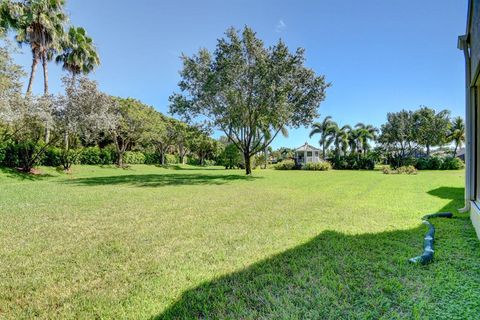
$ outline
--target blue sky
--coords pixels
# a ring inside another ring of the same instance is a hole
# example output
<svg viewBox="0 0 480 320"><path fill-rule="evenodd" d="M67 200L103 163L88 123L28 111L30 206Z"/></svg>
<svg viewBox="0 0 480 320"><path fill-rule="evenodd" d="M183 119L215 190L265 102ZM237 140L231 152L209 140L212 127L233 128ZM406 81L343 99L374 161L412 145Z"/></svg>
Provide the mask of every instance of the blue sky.
<svg viewBox="0 0 480 320"><path fill-rule="evenodd" d="M306 0L302 1L286 0L201 0L160 1L148 0L69 0L68 5L72 24L85 27L98 46L103 63L91 77L99 81L101 89L113 95L137 98L165 113L168 111L168 96L177 89L181 64L179 58L181 53L192 54L202 47L214 49L217 40L230 25L239 28L250 25L268 45L282 38L292 50L298 47L306 48L307 66L324 75L333 85L327 92L327 100L320 105L321 116L330 115L340 124L354 124L361 121L379 126L385 121L386 113L404 108L412 109L421 105L450 109L453 115L463 115L464 101L464 65L462 53L456 49L456 37L465 32L467 0ZM295 147L308 141L316 145L318 138L308 139L308 129L291 130L288 138L278 137L273 144L274 149L281 146ZM51 64L51 91L60 92L61 68ZM17 56L17 61L28 69L31 59L29 52L26 48L23 55ZM41 93L41 75L39 72L34 89Z"/></svg>

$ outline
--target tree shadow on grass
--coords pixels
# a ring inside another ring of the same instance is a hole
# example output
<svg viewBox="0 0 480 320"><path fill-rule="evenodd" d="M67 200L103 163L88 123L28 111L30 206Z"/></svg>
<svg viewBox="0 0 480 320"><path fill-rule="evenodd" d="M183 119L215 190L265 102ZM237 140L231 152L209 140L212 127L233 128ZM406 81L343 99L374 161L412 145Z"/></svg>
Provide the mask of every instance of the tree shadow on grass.
<svg viewBox="0 0 480 320"><path fill-rule="evenodd" d="M181 186L182 185L221 185L236 181L251 181L261 178L243 175L223 174L219 175L215 174L186 174L139 174L110 176L104 177L80 178L64 182L70 184L74 184L90 186L103 185L123 185L121 184L143 187Z"/></svg>
<svg viewBox="0 0 480 320"><path fill-rule="evenodd" d="M34 174L23 172L13 168L0 167L0 171L8 177L20 180L26 180L31 181L42 180L46 178L50 178L55 176L48 174L39 173L41 174Z"/></svg>
<svg viewBox="0 0 480 320"><path fill-rule="evenodd" d="M408 264L408 259L421 253L425 227L420 225L415 229L391 231L374 234L348 235L335 231L326 231L304 244L252 265L240 271L215 279L183 293L177 301L154 319L256 319L260 318L281 319L371 319L428 318L445 319L458 317L463 318L476 318L480 311L480 286L478 282L480 275L480 247L467 215L461 215L454 219L434 219L438 234L436 243L437 249L434 263L426 266ZM452 211L461 205L463 188L439 188L428 193L453 200L439 211Z"/></svg>
<svg viewBox="0 0 480 320"><path fill-rule="evenodd" d="M157 164L156 167L173 170L188 171L223 171L227 170L223 167L218 166L216 167L212 167L189 165L188 166L176 164L161 165Z"/></svg>

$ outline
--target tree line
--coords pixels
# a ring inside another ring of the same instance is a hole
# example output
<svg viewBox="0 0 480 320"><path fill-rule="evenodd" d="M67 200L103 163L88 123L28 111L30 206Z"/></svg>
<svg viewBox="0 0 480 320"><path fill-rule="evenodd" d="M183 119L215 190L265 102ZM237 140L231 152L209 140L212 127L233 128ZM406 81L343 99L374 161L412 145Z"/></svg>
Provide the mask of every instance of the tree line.
<svg viewBox="0 0 480 320"><path fill-rule="evenodd" d="M183 65L179 87L180 91L170 96L170 114L180 116L185 124L159 115L149 107L144 107L138 100L113 98L99 91L96 84L85 78L100 62L94 43L83 28L67 27L68 21L64 0L1 0L0 11L0 35L4 36L9 31L15 32L15 40L20 44L29 46L33 55L26 95L22 97L18 92L17 82L20 69L11 80L12 88L2 101L3 114L11 114L11 118L2 115L3 141L12 141L17 145L24 145L28 139L29 154L37 150L30 160L22 163L25 170L32 166L49 145L61 144L65 158L76 148L94 143L92 139L103 139L113 144L117 154L117 163L122 166L122 158L125 151L150 141L149 146L155 146L160 154L167 152L174 138L177 142L176 152L181 159L191 147L186 144L194 142L201 146L198 156L202 160L209 155L212 142L207 135L214 130L221 131L227 137L228 143L235 146L242 154L246 174L251 174L252 158L265 151L279 134L288 135L288 128L310 125L318 115L318 107L325 98L326 89L330 84L325 81L325 77L316 75L314 71L304 66L305 58L303 47L292 52L281 39L274 46L266 47L253 30L247 26L242 30L228 29L224 37L219 39L213 52L203 49L193 56L182 56ZM63 81L65 93L57 98L49 94L48 83L48 63L54 60L72 75ZM31 94L38 64L42 64L44 79L44 96L37 97ZM195 139L182 140L183 131L196 131ZM39 135L42 129L45 136Z"/></svg>
<svg viewBox="0 0 480 320"><path fill-rule="evenodd" d="M464 131L462 118L451 119L448 111L437 112L431 108L423 107L416 111L402 111L388 114L386 123L379 128L363 123L340 126L329 116L318 123L313 123L319 116L318 110L330 85L323 75L318 75L305 65L305 50L301 48L291 51L283 41L267 47L252 29L246 26L240 31L230 27L218 41L214 51L203 49L191 56L182 55L183 66L180 72L179 90L169 97L169 111L172 116L178 116L182 121L164 115L135 99L114 97L100 91L97 84L86 77L100 64L100 58L93 40L83 27L69 26L64 0L0 0L0 38L13 33L18 44L30 47L32 58L26 92L22 93L24 70L12 61L9 46L0 48L0 143L17 154L18 166L27 171L37 164L49 148L60 148L63 167L68 170L78 157L83 148L95 145L102 147L109 146L115 150L115 162L122 167L126 151L153 152L158 155L158 162L164 165L167 154L174 154L182 164L187 156L194 157L201 163L213 159L228 159L227 166L237 161L239 151L247 175L252 173L252 159L266 158L272 142L278 135L287 136L290 128L312 126L311 137L319 135L323 158L331 160L336 168L371 168L373 161L381 161L395 165L405 164L411 157L430 156L431 148L454 142L456 150L464 141ZM55 95L49 93L48 64L52 61L59 63L68 75L62 78L64 93ZM33 95L32 88L39 63L43 71L43 95ZM209 137L214 130L223 132L225 139L216 140Z"/></svg>
<svg viewBox="0 0 480 320"><path fill-rule="evenodd" d="M323 159L327 159L335 165L341 160L346 158L355 159L369 158L373 161L385 163L396 167L414 163L415 159L431 157L432 148L442 148L446 146L452 146L448 152L451 157L455 157L465 141L465 124L461 117L451 118L450 111L446 110L437 111L433 108L422 106L415 111L403 110L387 114L387 121L379 128L361 123L352 126L348 125L340 126L329 116L325 117L321 122L313 123L309 137L320 136L319 145L322 151ZM286 155L285 149L277 156Z"/></svg>
<svg viewBox="0 0 480 320"><path fill-rule="evenodd" d="M13 32L17 43L22 46L27 45L31 49L32 59L26 92L22 93L22 79L26 74L21 66L15 64L11 56L12 47L5 43L0 49L0 162L8 158L8 163L28 172L53 148L60 148L59 159L65 171L77 162L85 147L113 145L117 165L122 166L125 152L133 150L153 152L157 154L158 163L165 164L166 154L175 154L180 163L184 163L187 156L196 158L200 164L217 155L220 147L219 142L211 138L209 130L199 126L193 126L164 115L135 99L114 97L100 91L97 83L85 77L100 64L100 58L92 38L88 36L84 28L69 26L64 0L40 0L10 1L2 0L0 4L0 37L5 39L9 31ZM69 75L62 79L64 93L55 95L49 93L48 63L52 61L58 62ZM32 90L39 63L43 69L43 95L33 95Z"/></svg>

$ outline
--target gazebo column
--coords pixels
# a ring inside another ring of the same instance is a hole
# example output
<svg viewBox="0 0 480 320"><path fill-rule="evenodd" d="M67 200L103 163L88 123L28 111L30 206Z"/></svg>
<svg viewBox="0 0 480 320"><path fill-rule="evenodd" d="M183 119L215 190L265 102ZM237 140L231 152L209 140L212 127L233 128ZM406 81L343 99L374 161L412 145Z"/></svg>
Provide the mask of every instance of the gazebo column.
<svg viewBox="0 0 480 320"><path fill-rule="evenodd" d="M304 154L304 164L308 163L307 162L307 152L305 149Z"/></svg>

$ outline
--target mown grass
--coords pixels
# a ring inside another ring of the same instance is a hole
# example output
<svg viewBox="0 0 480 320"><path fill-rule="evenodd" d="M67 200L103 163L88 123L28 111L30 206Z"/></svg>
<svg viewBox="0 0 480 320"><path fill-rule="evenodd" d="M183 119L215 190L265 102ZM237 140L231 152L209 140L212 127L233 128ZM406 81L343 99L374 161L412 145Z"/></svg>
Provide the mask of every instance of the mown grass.
<svg viewBox="0 0 480 320"><path fill-rule="evenodd" d="M78 166L70 176L43 167L44 175L32 177L5 170L0 173L0 318L156 318L160 319L210 318L272 318L393 319L397 318L476 319L480 313L480 246L466 214L457 214L454 219L435 219L437 234L435 263L427 266L409 265L407 259L420 253L425 229L419 218L428 213L457 209L463 205L463 171L422 172L415 176L346 171L308 172L257 171L249 179L240 171L190 167L165 169L152 166L135 166L127 170L84 166Z"/></svg>

